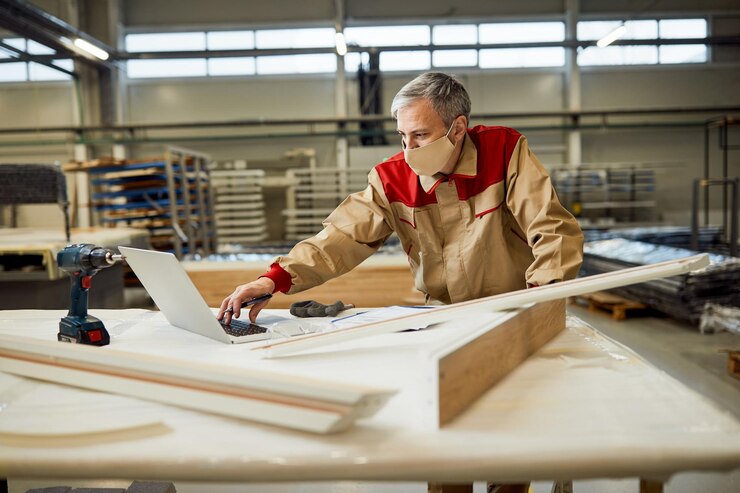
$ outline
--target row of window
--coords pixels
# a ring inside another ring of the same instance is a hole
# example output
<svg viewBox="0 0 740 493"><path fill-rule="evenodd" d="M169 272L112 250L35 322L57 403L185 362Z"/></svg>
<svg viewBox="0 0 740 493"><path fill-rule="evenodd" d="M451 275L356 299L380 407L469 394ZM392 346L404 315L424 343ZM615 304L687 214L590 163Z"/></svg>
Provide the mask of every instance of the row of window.
<svg viewBox="0 0 740 493"><path fill-rule="evenodd" d="M366 47L491 44L560 41L565 41L565 26L563 22L521 22L517 23L498 23L430 26L425 25L352 27L344 28L346 44ZM126 50L133 53L142 52L190 51L250 49L313 48L330 48L335 46L335 30L331 28L260 30L131 34L125 37ZM654 39L705 38L707 33L706 19L665 19L661 20L642 20L625 22L626 32L623 39ZM577 24L577 40L598 40L620 25L621 21L582 21Z"/></svg>
<svg viewBox="0 0 740 493"><path fill-rule="evenodd" d="M525 22L430 26L426 25L349 27L344 30L347 44L365 47L402 46L429 46L431 50L380 51L380 71L419 71L434 68L476 67L481 69L539 67L559 67L565 64L566 49L559 47L483 49L431 49L436 45L466 45L565 41L564 22ZM247 49L324 48L335 46L335 32L333 28L310 28L306 29L287 29L131 34L124 37L127 52L205 51ZM127 61L126 67L128 78L192 77L284 74L332 73L337 70L337 57L331 53L248 57L136 60ZM589 47L578 50L577 61L580 66L646 64L703 63L709 58L706 45L665 45ZM622 39L652 39L703 38L707 36L706 19L627 20L624 24L626 31ZM70 79L68 75L36 62L0 63L0 81L33 81ZM599 39L623 23L617 21L582 21L577 24L577 39L588 41ZM20 38L5 38L3 42L29 54L54 54L54 50L33 41ZM345 71L355 72L361 64L367 64L368 53L351 52L344 57ZM72 60L54 60L55 64L72 71ZM0 59L14 56L0 48Z"/></svg>

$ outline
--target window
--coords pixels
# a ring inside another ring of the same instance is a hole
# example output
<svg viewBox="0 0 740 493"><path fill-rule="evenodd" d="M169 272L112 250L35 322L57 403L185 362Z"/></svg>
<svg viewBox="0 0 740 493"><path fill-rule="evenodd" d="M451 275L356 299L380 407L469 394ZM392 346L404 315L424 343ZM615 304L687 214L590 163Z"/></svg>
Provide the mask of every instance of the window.
<svg viewBox="0 0 740 493"><path fill-rule="evenodd" d="M584 21L577 24L577 38L580 40L599 40L622 24L622 21ZM627 30L622 39L658 39L658 23L654 20L625 21L624 23Z"/></svg>
<svg viewBox="0 0 740 493"><path fill-rule="evenodd" d="M707 35L707 23L705 19L673 19L669 20L660 20L659 23L660 38L668 39L685 38L705 38Z"/></svg>
<svg viewBox="0 0 740 493"><path fill-rule="evenodd" d="M425 25L412 25L410 26L388 26L366 27L349 27L344 29L345 37L348 45L354 45L371 47L394 46L405 46L430 45L430 27Z"/></svg>
<svg viewBox="0 0 740 493"><path fill-rule="evenodd" d="M479 40L481 44L499 44L556 41L563 41L565 38L565 28L563 22L528 22L524 23L505 23L481 24L479 28Z"/></svg>
<svg viewBox="0 0 740 493"><path fill-rule="evenodd" d="M10 62L8 63L0 63L0 82L50 81L65 80L70 80L71 76L46 65L34 62ZM6 38L1 41L9 46L32 55L54 55L56 51L38 42L21 38ZM50 62L69 71L74 69L72 59L61 59ZM15 52L8 49L0 48L0 58L8 59L17 57Z"/></svg>
<svg viewBox="0 0 740 493"><path fill-rule="evenodd" d="M256 70L256 63L254 57L231 57L229 58L214 58L208 60L208 75L214 76L254 75Z"/></svg>
<svg viewBox="0 0 740 493"><path fill-rule="evenodd" d="M369 54L365 52L363 53L355 52L351 52L346 54L344 58L345 68L346 72L354 72L358 71L360 64L367 65L369 62Z"/></svg>
<svg viewBox="0 0 740 493"><path fill-rule="evenodd" d="M578 64L582 66L607 65L694 63L705 63L708 59L708 50L706 45L637 45L633 46L622 45L618 46L608 46L604 48L588 47L578 53ZM647 20L625 21L624 26L628 29L621 39L661 39L690 38L701 39L707 36L707 23L705 19L674 19L656 20ZM620 21L585 21L578 23L577 30L578 40L597 41L623 23Z"/></svg>
<svg viewBox="0 0 740 493"><path fill-rule="evenodd" d="M478 27L475 25L443 25L439 26L433 26L432 31L432 40L434 44L439 45L474 44L478 44Z"/></svg>
<svg viewBox="0 0 740 493"><path fill-rule="evenodd" d="M344 32L347 45L380 49L380 71L421 71L433 68L478 67L484 69L546 67L562 67L565 63L566 48L560 47L487 48L482 45L560 42L565 41L565 24L560 21L540 22L502 22L475 24L405 25L345 27ZM311 28L240 30L129 34L125 38L126 49L131 52L202 51L201 58L182 60L130 60L128 73L131 78L223 76L246 76L276 74L330 73L336 70L337 59L335 53L320 53L230 58L224 57L210 58L207 51L291 49L326 49L335 47L335 27ZM708 60L708 48L703 45L620 45L601 48L590 46L578 50L577 63L582 66L671 64L678 63L702 63ZM592 42L601 38L622 24L626 27L625 40L642 40L688 38L700 39L707 36L707 21L703 19L644 19L623 21L617 20L582 21L577 24L577 40ZM351 52L343 56L346 72L356 72L361 63L368 64L368 53ZM6 42L33 53L49 53L50 48L21 38L7 38ZM26 68L28 79L38 80L42 77L60 77L47 72L47 67ZM387 46L405 46L424 47L418 51L382 51ZM12 79L19 77L17 67L2 68L5 74L0 76ZM12 58L12 54L0 50L0 58ZM435 45L451 47L447 49L435 49Z"/></svg>
<svg viewBox="0 0 740 493"><path fill-rule="evenodd" d="M380 71L407 71L428 70L431 66L431 57L429 51L398 51L394 52L380 52Z"/></svg>
<svg viewBox="0 0 740 493"><path fill-rule="evenodd" d="M474 49L470 49L468 50L437 50L432 53L432 63L434 67L473 67L478 65L478 52Z"/></svg>
<svg viewBox="0 0 740 493"><path fill-rule="evenodd" d="M547 47L543 48L527 48L505 49L481 49L479 55L479 64L480 68L513 68L536 67L554 67L563 66L565 62L565 49L558 47Z"/></svg>
<svg viewBox="0 0 740 493"><path fill-rule="evenodd" d="M332 54L307 54L301 55L262 56L257 58L257 74L298 74L321 73L335 72L337 59L336 55Z"/></svg>
<svg viewBox="0 0 740 493"><path fill-rule="evenodd" d="M659 58L661 64L692 63L705 63L707 60L707 49L706 45L663 45L659 47Z"/></svg>
<svg viewBox="0 0 740 493"><path fill-rule="evenodd" d="M27 52L32 55L44 55L55 54L56 51L44 45L33 40L28 39L27 42Z"/></svg>
<svg viewBox="0 0 740 493"><path fill-rule="evenodd" d="M227 50L250 49L255 49L254 31L224 31L222 32L208 32L206 40L208 50Z"/></svg>
<svg viewBox="0 0 740 493"><path fill-rule="evenodd" d="M315 28L311 29L292 29L264 30L256 32L256 46L258 49L281 48L300 48L331 47L335 47L335 29L331 28Z"/></svg>
<svg viewBox="0 0 740 493"><path fill-rule="evenodd" d="M604 48L589 47L579 52L577 58L577 63L583 66L612 65L654 64L658 63L658 50L657 46L608 46Z"/></svg>
<svg viewBox="0 0 740 493"><path fill-rule="evenodd" d="M26 39L22 38L7 38L2 40L4 43L17 49L21 51L26 51Z"/></svg>
<svg viewBox="0 0 740 493"><path fill-rule="evenodd" d="M4 63L0 64L0 81L5 82L19 82L28 80L27 65L25 62L14 62L12 63Z"/></svg>
<svg viewBox="0 0 740 493"><path fill-rule="evenodd" d="M204 51L206 48L206 36L204 32L183 32L179 33L162 33L140 34L130 34L125 37L126 52L159 52L182 51Z"/></svg>
<svg viewBox="0 0 740 493"><path fill-rule="evenodd" d="M479 25L479 43L484 44L499 44L514 43L560 41L565 40L565 28L563 22L528 22L524 23L503 23L483 24ZM512 68L535 67L552 67L563 66L565 62L565 49L561 47L541 47L537 48L489 49L480 50L478 61L479 68Z"/></svg>

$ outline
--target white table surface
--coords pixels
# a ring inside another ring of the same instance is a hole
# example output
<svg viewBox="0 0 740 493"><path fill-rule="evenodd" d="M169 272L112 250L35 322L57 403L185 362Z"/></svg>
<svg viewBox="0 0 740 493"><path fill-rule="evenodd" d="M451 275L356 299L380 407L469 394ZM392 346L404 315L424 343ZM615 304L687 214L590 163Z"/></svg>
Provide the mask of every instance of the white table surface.
<svg viewBox="0 0 740 493"><path fill-rule="evenodd" d="M227 345L171 327L159 313L142 310L90 310L104 321L112 337L112 344L100 350L122 349L227 365L243 369L258 368L342 381L352 381L400 389L398 395L377 415L344 433L324 436L287 430L126 397L51 384L0 373L0 477L128 478L197 481L401 480L455 483L483 480L510 482L529 480L637 477L665 480L674 473L695 470L725 471L740 467L740 424L731 415L577 319L569 317L567 329L471 406L463 415L441 430L429 429L422 418L428 378L423 348L453 335L455 327L385 335L285 359L261 361L250 356L247 345ZM62 311L0 311L0 333L54 340Z"/></svg>

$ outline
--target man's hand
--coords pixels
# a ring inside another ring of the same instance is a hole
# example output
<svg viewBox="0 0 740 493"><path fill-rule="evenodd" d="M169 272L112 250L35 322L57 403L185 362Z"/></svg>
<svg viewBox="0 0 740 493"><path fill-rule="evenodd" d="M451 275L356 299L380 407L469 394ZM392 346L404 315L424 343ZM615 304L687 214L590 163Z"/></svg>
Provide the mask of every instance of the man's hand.
<svg viewBox="0 0 740 493"><path fill-rule="evenodd" d="M275 283L267 277L263 277L249 283L237 286L232 294L225 298L222 302L217 316L218 320L223 320L228 325L231 321L232 317L237 318L240 316L242 303L249 300L268 293L272 294L275 288ZM250 307L249 318L252 323L256 323L256 318L259 312L269 304L269 299L255 304Z"/></svg>

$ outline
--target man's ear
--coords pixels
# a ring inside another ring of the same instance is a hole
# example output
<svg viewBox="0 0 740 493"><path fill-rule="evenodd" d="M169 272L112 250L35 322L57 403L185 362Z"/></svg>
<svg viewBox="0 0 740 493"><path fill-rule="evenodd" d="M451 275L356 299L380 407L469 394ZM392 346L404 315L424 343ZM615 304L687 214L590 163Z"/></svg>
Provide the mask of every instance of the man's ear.
<svg viewBox="0 0 740 493"><path fill-rule="evenodd" d="M460 141L463 139L467 129L467 119L462 114L455 119L453 132L455 136L455 141Z"/></svg>

